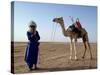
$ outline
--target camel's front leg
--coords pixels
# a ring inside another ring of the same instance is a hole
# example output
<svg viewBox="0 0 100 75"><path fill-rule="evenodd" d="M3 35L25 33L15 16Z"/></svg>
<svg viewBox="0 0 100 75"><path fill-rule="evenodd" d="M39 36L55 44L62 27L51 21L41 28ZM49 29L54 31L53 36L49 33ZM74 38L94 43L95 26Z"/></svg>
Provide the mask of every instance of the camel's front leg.
<svg viewBox="0 0 100 75"><path fill-rule="evenodd" d="M71 38L70 47L70 61L72 58L72 40Z"/></svg>
<svg viewBox="0 0 100 75"><path fill-rule="evenodd" d="M75 38L73 43L74 45L74 46L75 58L75 60L77 60L77 56L76 45L77 40Z"/></svg>

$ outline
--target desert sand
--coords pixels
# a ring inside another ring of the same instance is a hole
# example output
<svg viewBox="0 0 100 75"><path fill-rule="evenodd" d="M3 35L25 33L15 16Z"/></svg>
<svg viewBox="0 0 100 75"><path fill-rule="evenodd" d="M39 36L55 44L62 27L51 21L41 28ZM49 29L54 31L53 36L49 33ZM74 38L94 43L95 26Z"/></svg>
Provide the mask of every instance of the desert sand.
<svg viewBox="0 0 100 75"><path fill-rule="evenodd" d="M39 48L39 53L38 64L39 70L37 70L29 71L27 66L24 61L25 48L26 48L27 43L23 42L15 42L14 45L14 62L13 62L10 64L14 64L14 73L28 73L45 72L60 71L78 70L89 69L96 69L97 67L97 44L95 43L91 43L91 45L90 43L91 47L93 58L94 59L90 60L90 55L89 50L87 50L86 55L84 59L82 59L82 56L84 51L84 47L82 43L78 43L77 46L77 54L78 60L76 60L78 61L74 60L74 52L73 55L73 60L69 60L69 57L70 47L69 43L65 43L57 42L56 43L50 42L41 42Z"/></svg>

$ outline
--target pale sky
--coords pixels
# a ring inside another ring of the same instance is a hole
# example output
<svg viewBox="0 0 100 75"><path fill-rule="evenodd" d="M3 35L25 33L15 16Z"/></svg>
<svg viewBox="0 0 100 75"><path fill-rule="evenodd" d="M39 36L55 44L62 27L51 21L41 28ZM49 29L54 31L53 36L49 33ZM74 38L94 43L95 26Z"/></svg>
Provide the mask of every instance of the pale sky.
<svg viewBox="0 0 100 75"><path fill-rule="evenodd" d="M31 20L35 21L37 25L37 29L39 33L41 38L40 41L50 41L65 42L69 41L69 39L67 39L67 38L63 36L60 25L57 25L52 22L53 18L61 16L63 17L65 23L65 27L68 28L72 23L69 17L70 16L72 16L76 18L78 17L79 18L82 25L82 27L83 27L87 30L89 37L90 42L97 42L97 7L93 6L85 6L75 5L59 4L53 4L43 3L25 2L21 2L15 1L14 4L14 41L27 41L27 38L26 33L28 29L28 25ZM54 32L55 30L55 35L53 39L50 39L53 37L52 32Z"/></svg>

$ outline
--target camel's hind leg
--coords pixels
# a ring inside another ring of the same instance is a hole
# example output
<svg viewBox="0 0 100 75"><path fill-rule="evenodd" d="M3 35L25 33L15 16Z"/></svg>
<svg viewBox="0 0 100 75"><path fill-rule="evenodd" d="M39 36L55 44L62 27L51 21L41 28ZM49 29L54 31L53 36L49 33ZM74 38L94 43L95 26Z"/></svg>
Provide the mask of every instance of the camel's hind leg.
<svg viewBox="0 0 100 75"><path fill-rule="evenodd" d="M86 43L84 40L83 42L85 49L84 53L83 54L82 58L84 58L86 53L87 48Z"/></svg>
<svg viewBox="0 0 100 75"><path fill-rule="evenodd" d="M82 58L84 58L86 53L87 47L89 48L91 58L92 60L92 54L90 46L88 39L88 36L87 35L83 37L83 41L85 49L84 53Z"/></svg>
<svg viewBox="0 0 100 75"><path fill-rule="evenodd" d="M89 49L90 53L90 59L92 59L92 54L90 45L88 41L86 43Z"/></svg>

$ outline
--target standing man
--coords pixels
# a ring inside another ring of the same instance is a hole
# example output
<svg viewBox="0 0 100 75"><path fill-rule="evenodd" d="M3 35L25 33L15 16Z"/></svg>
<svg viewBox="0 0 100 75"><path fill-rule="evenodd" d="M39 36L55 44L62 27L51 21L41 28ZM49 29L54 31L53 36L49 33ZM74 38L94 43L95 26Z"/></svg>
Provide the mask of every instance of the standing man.
<svg viewBox="0 0 100 75"><path fill-rule="evenodd" d="M29 71L33 70L33 66L34 64L34 69L37 69L37 65L38 57L39 47L38 49L39 45L39 42L37 42L41 39L40 38L38 31L36 30L37 26L35 22L33 21L31 21L29 26L29 30L27 32L28 43L26 48L25 59L25 63L26 61L28 68L31 70Z"/></svg>

